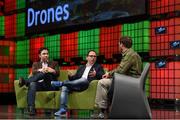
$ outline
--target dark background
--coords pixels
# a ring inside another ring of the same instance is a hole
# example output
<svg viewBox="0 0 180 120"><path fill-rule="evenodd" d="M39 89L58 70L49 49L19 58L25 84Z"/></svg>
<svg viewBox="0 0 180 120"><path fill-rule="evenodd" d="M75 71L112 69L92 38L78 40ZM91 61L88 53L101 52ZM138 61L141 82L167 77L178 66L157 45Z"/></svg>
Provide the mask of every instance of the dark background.
<svg viewBox="0 0 180 120"><path fill-rule="evenodd" d="M31 8L39 10L44 9L46 9L52 7L56 8L58 5L62 5L66 3L70 4L69 5L70 18L66 21L62 21L57 23L53 23L42 25L41 25L34 27L35 26L28 28L26 26L26 31L27 35L30 34L48 32L52 30L59 29L57 30L65 29L69 27L79 26L93 24L93 25L98 23L103 22L115 20L119 20L120 21L125 19L126 18L136 17L138 16L147 15L146 0L29 0L27 3L27 8ZM128 18L126 21L127 22Z"/></svg>

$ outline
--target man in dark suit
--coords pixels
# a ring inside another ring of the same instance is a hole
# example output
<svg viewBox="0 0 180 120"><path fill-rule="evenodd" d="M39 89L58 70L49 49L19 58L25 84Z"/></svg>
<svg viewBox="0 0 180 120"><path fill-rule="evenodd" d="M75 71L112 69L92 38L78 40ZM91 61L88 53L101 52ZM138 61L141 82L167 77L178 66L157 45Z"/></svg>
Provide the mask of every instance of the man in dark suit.
<svg viewBox="0 0 180 120"><path fill-rule="evenodd" d="M51 81L57 80L57 78L59 75L59 66L57 62L53 61L49 61L49 57L48 50L49 52L48 48L40 48L39 51L39 55L40 61L38 62L34 62L32 66L32 76L30 77L26 80L23 79L25 78L20 77L19 80L19 86L21 87L25 85L28 86L27 100L28 106L28 112L30 115L34 115L35 113L35 99L36 91L44 91L55 90L54 87L51 86Z"/></svg>
<svg viewBox="0 0 180 120"><path fill-rule="evenodd" d="M66 113L67 109L67 103L68 93L71 91L83 91L87 89L89 85L89 83L93 80L101 79L103 74L104 74L104 71L101 65L96 63L96 58L97 56L95 51L94 50L90 50L87 55L86 59L87 61L86 65L83 65L79 67L75 75L73 75L70 73L68 73L69 78L70 79L63 82L59 81L53 81L52 80L51 85L57 87L62 87L61 95L60 100L60 107L59 111L58 111L53 115L57 116L61 116L61 115Z"/></svg>

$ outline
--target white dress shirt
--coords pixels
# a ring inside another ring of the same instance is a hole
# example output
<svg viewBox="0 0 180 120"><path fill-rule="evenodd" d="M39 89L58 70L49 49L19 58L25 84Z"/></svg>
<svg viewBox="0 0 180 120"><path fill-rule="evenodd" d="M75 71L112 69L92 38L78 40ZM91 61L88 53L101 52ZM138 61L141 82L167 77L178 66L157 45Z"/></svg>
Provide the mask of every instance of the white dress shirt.
<svg viewBox="0 0 180 120"><path fill-rule="evenodd" d="M82 78L88 79L86 78L88 78L88 74L92 66L93 65L86 65L86 68L82 76Z"/></svg>

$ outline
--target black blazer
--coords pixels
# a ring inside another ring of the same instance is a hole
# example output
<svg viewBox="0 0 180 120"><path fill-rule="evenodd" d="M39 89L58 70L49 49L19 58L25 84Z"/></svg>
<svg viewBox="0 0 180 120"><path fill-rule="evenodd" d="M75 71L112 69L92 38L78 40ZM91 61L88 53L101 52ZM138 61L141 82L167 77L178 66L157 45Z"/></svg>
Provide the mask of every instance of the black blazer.
<svg viewBox="0 0 180 120"><path fill-rule="evenodd" d="M103 67L99 64L95 63L91 68L89 72L94 70L92 69L95 69L96 73L96 76L94 77L90 77L88 74L88 78L87 78L90 83L92 80L97 80L102 79L102 75L106 74L105 73ZM81 78L85 70L86 66L87 65L81 65L78 69L75 75L71 76L69 76L69 80L73 80Z"/></svg>

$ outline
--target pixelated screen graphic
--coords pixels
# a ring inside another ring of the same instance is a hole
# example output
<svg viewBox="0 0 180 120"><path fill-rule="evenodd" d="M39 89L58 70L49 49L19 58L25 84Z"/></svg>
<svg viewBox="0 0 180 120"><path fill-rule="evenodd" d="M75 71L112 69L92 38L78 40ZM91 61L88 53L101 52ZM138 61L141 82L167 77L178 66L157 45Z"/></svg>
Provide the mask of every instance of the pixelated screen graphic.
<svg viewBox="0 0 180 120"><path fill-rule="evenodd" d="M146 0L30 0L27 2L26 21L26 33L29 34L27 33L39 32L39 33L60 28L76 25L82 25L94 23L111 20L124 18L141 15L145 15L146 13Z"/></svg>

